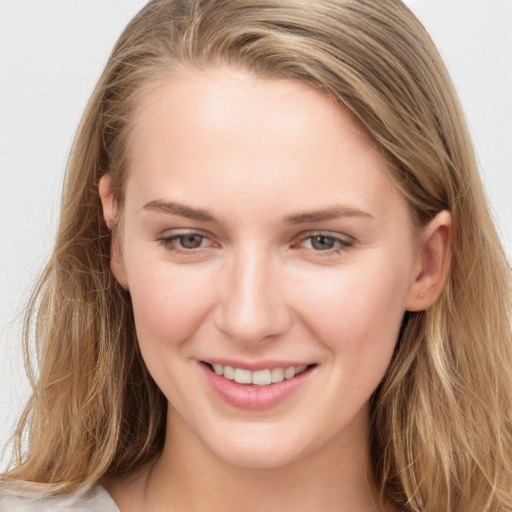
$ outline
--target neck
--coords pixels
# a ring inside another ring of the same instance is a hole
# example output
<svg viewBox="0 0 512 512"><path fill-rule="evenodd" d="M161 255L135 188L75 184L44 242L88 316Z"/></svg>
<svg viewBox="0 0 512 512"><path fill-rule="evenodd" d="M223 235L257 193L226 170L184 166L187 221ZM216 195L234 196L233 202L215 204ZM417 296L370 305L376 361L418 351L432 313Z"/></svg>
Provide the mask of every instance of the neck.
<svg viewBox="0 0 512 512"><path fill-rule="evenodd" d="M361 425L355 425L355 437L350 431L336 436L325 446L283 466L268 468L256 468L235 466L221 459L209 450L187 426L179 415L170 413L165 448L160 458L139 482L140 505L137 510L208 511L213 512L242 509L247 512L293 510L297 512L320 510L327 512L375 512L385 510L380 504L371 475L368 450L367 431L361 433ZM364 442L354 442L356 438L364 438Z"/></svg>

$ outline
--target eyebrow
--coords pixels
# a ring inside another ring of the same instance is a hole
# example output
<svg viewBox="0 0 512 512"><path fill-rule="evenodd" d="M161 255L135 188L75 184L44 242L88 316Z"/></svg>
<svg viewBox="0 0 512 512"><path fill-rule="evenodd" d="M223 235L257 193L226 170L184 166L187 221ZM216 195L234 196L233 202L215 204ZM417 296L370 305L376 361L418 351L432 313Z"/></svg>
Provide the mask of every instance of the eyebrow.
<svg viewBox="0 0 512 512"><path fill-rule="evenodd" d="M198 221L209 222L215 221L215 218L207 210L193 208L180 203L159 200L155 200L146 204L143 209L151 210L179 216Z"/></svg>
<svg viewBox="0 0 512 512"><path fill-rule="evenodd" d="M347 217L360 217L374 219L373 215L365 211L355 207L341 206L334 206L314 211L297 213L285 217L285 223L295 224L310 223L337 219ZM205 222L215 222L216 220L212 214L206 210L202 209L193 208L182 203L159 200L154 200L146 204L143 209L156 211L179 216L193 220Z"/></svg>
<svg viewBox="0 0 512 512"><path fill-rule="evenodd" d="M337 206L334 206L315 211L293 214L285 218L286 222L293 224L309 223L322 221L333 220L346 217L360 217L373 219L374 217L370 213L355 207Z"/></svg>

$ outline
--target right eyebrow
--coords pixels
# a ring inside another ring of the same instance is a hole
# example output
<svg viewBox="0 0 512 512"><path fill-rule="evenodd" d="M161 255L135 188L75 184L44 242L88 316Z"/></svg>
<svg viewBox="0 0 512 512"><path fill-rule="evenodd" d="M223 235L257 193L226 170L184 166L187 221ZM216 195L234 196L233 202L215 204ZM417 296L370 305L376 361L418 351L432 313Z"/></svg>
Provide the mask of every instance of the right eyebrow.
<svg viewBox="0 0 512 512"><path fill-rule="evenodd" d="M193 220L207 222L214 222L215 218L206 210L193 208L182 203L159 200L154 200L146 204L142 209L151 210L179 216Z"/></svg>

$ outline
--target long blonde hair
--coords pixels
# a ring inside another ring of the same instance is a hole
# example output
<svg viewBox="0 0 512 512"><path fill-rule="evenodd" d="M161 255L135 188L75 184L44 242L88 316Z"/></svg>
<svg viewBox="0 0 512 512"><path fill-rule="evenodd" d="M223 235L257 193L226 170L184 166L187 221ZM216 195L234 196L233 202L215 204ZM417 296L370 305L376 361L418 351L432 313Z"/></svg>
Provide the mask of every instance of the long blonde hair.
<svg viewBox="0 0 512 512"><path fill-rule="evenodd" d="M112 235L103 222L97 187L101 175L111 174L117 204L121 207L128 160L127 141L135 109L148 89L183 65L201 68L227 64L269 78L293 78L311 84L353 112L384 154L394 181L406 197L418 229L443 208L452 212L454 230L448 281L440 299L428 311L407 313L391 366L371 401L371 444L373 471L384 496L404 510L429 512L487 512L512 509L512 394L511 273L489 214L465 120L446 69L424 27L399 0L151 0L130 23L117 42L82 119L67 169L59 230L53 254L36 289L26 316L26 353L30 354L29 337L35 335L38 359L37 377L30 373L34 390L15 434L16 460L8 478L50 484L55 491L67 492L97 482L102 476L127 474L152 461L163 448L167 402L148 373L138 348L129 294L117 284L108 267Z"/></svg>

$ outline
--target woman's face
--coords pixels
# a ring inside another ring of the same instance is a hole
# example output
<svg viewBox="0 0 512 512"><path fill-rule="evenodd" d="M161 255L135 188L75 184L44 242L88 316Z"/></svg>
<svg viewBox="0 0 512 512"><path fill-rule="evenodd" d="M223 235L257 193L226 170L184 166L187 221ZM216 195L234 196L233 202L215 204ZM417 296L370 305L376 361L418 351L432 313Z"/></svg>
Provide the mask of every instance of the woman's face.
<svg viewBox="0 0 512 512"><path fill-rule="evenodd" d="M319 92L297 81L260 79L245 73L221 69L207 72L183 71L152 91L142 103L135 119L123 217L122 254L113 255L112 267L120 282L130 289L140 347L149 371L171 404L168 428L185 431L210 453L239 466L276 467L321 450L343 447L359 455L367 450L369 399L387 370L420 266L406 201L386 173L382 157L351 116Z"/></svg>

